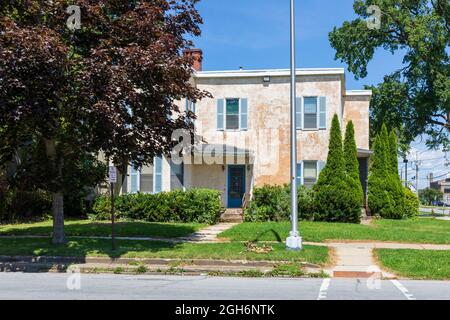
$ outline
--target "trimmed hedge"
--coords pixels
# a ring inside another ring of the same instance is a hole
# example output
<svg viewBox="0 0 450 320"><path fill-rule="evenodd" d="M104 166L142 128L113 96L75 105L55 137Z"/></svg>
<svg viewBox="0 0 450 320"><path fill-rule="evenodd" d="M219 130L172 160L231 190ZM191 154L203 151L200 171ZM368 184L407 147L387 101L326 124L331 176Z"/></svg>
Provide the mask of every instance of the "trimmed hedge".
<svg viewBox="0 0 450 320"><path fill-rule="evenodd" d="M250 222L277 221L285 221L290 219L290 188L288 185L282 186L273 186L268 185L254 189L252 200L244 213L244 217L245 221ZM311 219L314 213L313 198L313 191L301 185L298 189L298 203L299 219Z"/></svg>
<svg viewBox="0 0 450 320"><path fill-rule="evenodd" d="M151 222L163 222L188 223L192 222L210 224L214 224L218 222L222 211L220 196L220 192L215 190L203 189L192 189L187 191L181 191L164 192L156 194L128 194L117 197L115 201L116 214L119 219L134 220L139 220ZM94 220L110 220L111 204L109 195L102 195L96 199L93 208L94 214L89 217Z"/></svg>
<svg viewBox="0 0 450 320"><path fill-rule="evenodd" d="M420 214L419 209L420 205L420 201L416 193L415 193L408 188L404 187L405 199L405 212L408 218L412 218L416 217Z"/></svg>

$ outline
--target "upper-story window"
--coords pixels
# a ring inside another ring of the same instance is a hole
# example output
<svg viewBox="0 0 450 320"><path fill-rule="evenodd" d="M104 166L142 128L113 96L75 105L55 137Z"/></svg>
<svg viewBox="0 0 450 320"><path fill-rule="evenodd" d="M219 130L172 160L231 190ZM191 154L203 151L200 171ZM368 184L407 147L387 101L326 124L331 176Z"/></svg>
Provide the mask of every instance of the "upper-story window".
<svg viewBox="0 0 450 320"><path fill-rule="evenodd" d="M298 97L296 103L296 125L297 129L302 130L323 130L327 129L327 101L326 97L319 97Z"/></svg>
<svg viewBox="0 0 450 320"><path fill-rule="evenodd" d="M226 130L233 131L243 131L247 130L248 126L248 99L244 98L229 98L225 99L217 99L217 130L222 131Z"/></svg>
<svg viewBox="0 0 450 320"><path fill-rule="evenodd" d="M240 115L239 108L239 99L226 99L226 129L229 130L239 130L240 128L240 123L239 125L240 120L239 113Z"/></svg>
<svg viewBox="0 0 450 320"><path fill-rule="evenodd" d="M318 119L318 98L316 97L305 97L304 100L304 120L303 129L317 129Z"/></svg>

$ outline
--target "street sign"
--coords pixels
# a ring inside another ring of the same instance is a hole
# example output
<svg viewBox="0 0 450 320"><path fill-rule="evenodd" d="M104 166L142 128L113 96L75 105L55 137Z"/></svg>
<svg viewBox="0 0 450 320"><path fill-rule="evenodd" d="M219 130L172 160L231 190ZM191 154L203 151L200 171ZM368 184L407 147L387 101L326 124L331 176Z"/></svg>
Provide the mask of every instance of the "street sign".
<svg viewBox="0 0 450 320"><path fill-rule="evenodd" d="M109 182L111 183L115 183L113 184L117 183L117 172L116 167L112 166L110 166L109 169Z"/></svg>

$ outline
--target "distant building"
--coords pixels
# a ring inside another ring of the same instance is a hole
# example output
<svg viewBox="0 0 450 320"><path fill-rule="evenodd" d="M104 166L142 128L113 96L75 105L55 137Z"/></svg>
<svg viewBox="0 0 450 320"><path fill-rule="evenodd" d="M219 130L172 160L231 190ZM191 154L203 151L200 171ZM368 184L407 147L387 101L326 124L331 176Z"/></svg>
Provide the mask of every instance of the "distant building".
<svg viewBox="0 0 450 320"><path fill-rule="evenodd" d="M449 203L450 203L450 177L447 177L446 179L434 182L431 183L430 187L437 190L442 191L440 192L444 193L444 202Z"/></svg>

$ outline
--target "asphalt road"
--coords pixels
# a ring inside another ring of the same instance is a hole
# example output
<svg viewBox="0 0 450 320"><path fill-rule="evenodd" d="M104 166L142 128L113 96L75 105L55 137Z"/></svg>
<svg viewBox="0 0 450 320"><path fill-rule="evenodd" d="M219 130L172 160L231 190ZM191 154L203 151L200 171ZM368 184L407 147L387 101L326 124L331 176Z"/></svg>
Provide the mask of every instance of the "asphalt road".
<svg viewBox="0 0 450 320"><path fill-rule="evenodd" d="M352 279L286 279L240 278L161 276L147 276L67 274L43 273L38 274L24 273L0 273L0 300L9 299L99 299L104 300L112 299L187 300L316 300L320 299L343 300L372 300L376 299L391 300L418 300L425 299L450 300L450 282L420 281L376 281Z"/></svg>

